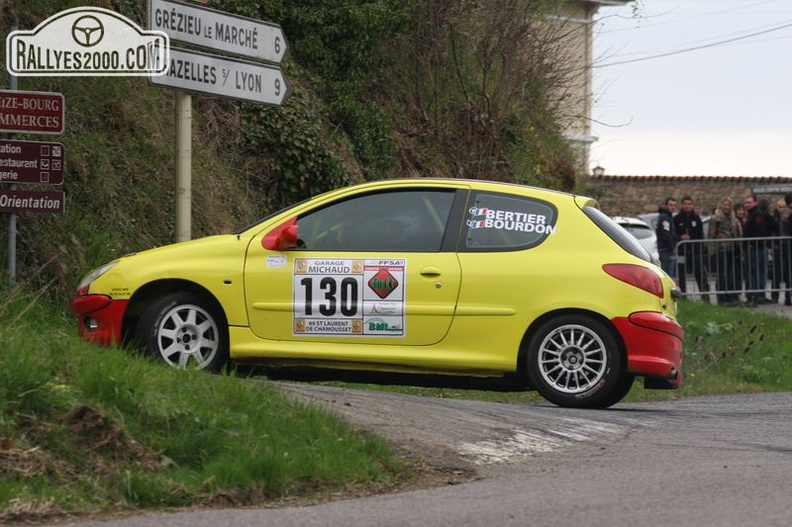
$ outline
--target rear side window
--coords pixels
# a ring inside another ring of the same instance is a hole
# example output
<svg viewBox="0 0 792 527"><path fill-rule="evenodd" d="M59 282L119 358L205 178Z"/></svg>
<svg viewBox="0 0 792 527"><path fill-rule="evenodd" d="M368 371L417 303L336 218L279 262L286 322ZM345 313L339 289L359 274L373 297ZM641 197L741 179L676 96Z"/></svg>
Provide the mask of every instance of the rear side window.
<svg viewBox="0 0 792 527"><path fill-rule="evenodd" d="M460 249L464 251L503 251L527 249L538 245L554 232L558 214L556 208L552 203L532 198L485 192L478 192L473 195L466 213L463 228L464 235Z"/></svg>
<svg viewBox="0 0 792 527"><path fill-rule="evenodd" d="M631 235L622 227L612 219L597 208L591 206L587 206L582 209L586 215L604 232L623 249L633 255L641 259L651 263L652 258L648 251L639 243L635 237Z"/></svg>

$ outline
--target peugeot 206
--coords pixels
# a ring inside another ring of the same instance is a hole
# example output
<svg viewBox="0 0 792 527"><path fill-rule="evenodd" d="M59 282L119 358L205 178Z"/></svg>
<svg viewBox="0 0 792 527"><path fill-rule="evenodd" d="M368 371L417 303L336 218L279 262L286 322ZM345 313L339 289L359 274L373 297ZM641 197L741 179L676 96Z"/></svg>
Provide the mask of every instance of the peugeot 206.
<svg viewBox="0 0 792 527"><path fill-rule="evenodd" d="M595 200L566 193L511 184L451 179L418 179L373 182L324 193L264 219L233 234L217 235L157 248L119 258L87 274L71 303L82 338L105 345L131 345L177 368L219 370L229 363L312 367L408 373L509 378L538 391L548 402L567 407L605 408L621 401L639 376L648 389L666 389L680 387L684 331L676 319L678 290L636 240L599 209Z"/></svg>

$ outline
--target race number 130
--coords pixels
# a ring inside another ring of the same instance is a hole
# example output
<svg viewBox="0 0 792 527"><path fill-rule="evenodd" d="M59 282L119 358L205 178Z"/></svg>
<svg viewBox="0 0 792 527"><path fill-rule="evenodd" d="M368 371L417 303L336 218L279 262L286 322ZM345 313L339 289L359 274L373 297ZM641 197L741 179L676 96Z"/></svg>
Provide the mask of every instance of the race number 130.
<svg viewBox="0 0 792 527"><path fill-rule="evenodd" d="M296 315L307 317L345 318L359 316L362 309L362 297L361 292L362 278L358 276L304 276L299 279L295 293Z"/></svg>

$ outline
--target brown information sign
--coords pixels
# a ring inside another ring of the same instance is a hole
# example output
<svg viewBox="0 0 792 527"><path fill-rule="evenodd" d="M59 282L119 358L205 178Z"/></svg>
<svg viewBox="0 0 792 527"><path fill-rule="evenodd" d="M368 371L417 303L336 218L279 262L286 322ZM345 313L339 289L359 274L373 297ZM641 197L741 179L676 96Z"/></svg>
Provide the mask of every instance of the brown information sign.
<svg viewBox="0 0 792 527"><path fill-rule="evenodd" d="M45 92L31 92L11 90L0 90L0 132L19 133L62 134L64 130L64 122L65 104L63 95L59 93Z"/></svg>
<svg viewBox="0 0 792 527"><path fill-rule="evenodd" d="M63 184L65 151L62 143L52 142L5 140L0 140L0 183L20 183L54 185Z"/></svg>
<svg viewBox="0 0 792 527"><path fill-rule="evenodd" d="M65 212L65 194L61 192L49 192L29 191L7 190L0 190L0 212L9 213L29 212L34 213L59 213L61 214Z"/></svg>

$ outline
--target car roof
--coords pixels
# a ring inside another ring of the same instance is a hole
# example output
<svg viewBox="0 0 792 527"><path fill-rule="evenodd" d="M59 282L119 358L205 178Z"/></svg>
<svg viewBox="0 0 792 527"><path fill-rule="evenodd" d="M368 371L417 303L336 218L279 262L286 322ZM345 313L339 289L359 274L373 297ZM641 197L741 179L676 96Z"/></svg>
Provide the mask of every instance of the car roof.
<svg viewBox="0 0 792 527"><path fill-rule="evenodd" d="M429 178L396 178L358 183L353 185L340 187L311 197L311 201L321 198L343 194L353 189L381 189L405 187L438 186L444 186L457 187L463 184L473 189L509 192L509 189L528 189L548 196L553 195L576 201L582 207L589 204L597 204L595 199L585 195L577 194L561 190L509 182L455 178L427 177Z"/></svg>

